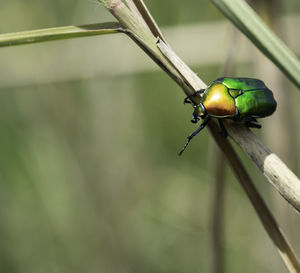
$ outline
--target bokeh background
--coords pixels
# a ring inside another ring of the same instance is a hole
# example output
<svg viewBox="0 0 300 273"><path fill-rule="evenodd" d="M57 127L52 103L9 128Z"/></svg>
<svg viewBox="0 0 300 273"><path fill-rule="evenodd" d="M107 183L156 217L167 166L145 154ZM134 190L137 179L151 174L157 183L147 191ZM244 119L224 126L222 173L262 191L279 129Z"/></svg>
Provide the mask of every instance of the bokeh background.
<svg viewBox="0 0 300 273"><path fill-rule="evenodd" d="M0 272L9 273L101 272L109 273L146 272L167 273L212 272L211 225L216 153L215 144L206 130L193 141L181 158L177 156L187 136L195 127L190 121L192 109L182 104L184 96L179 87L162 71L127 37L121 34L69 40L0 49ZM273 151L277 153L299 177L300 172L299 91L228 22L209 0L170 1L148 0L147 5L175 51L208 83L222 75L230 55L231 59L230 75L262 78L275 93L279 104L277 113L263 121L263 130L254 130ZM225 216L225 237L224 242L226 272L287 272L278 254L259 221L249 201L230 170L226 168ZM1 0L0 17L0 32L4 33L48 27L115 21L103 7L92 1ZM297 253L300 257L300 219L246 157L238 150L254 180ZM300 2L296 0L276 1L272 23L279 35L299 57ZM251 4L265 17L269 10ZM267 6L273 10L274 1L268 1Z"/></svg>

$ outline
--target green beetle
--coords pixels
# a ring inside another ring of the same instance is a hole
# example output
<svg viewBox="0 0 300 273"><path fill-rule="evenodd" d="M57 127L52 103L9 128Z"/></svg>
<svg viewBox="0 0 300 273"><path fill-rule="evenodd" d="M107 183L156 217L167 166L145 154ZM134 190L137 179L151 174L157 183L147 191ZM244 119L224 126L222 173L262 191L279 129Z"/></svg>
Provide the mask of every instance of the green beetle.
<svg viewBox="0 0 300 273"><path fill-rule="evenodd" d="M180 156L186 148L192 138L198 134L207 124L211 116L219 119L220 125L226 136L226 132L221 119L228 118L237 121L244 122L249 127L261 128L261 125L258 124L256 118L262 118L271 115L276 109L277 104L274 98L272 91L267 88L263 81L257 79L247 78L240 78L222 77L217 79L210 85L206 89L202 89L191 95L202 94L202 96L199 104L194 106L194 110L192 122L195 123L204 118L203 122L196 131L189 135L187 141L179 154ZM183 101L186 103L191 103L189 96Z"/></svg>

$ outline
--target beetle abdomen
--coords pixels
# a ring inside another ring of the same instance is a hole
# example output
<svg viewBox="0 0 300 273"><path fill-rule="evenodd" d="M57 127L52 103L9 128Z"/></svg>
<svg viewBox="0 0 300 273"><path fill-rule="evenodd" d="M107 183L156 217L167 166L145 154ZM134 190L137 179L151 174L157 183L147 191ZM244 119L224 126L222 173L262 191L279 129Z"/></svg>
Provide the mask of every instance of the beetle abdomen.
<svg viewBox="0 0 300 273"><path fill-rule="evenodd" d="M262 89L254 90L248 90L244 91L242 95L236 98L236 106L239 112L237 119L246 120L252 117L259 118L265 117L271 115L276 109L277 104L274 98L272 91L266 88Z"/></svg>

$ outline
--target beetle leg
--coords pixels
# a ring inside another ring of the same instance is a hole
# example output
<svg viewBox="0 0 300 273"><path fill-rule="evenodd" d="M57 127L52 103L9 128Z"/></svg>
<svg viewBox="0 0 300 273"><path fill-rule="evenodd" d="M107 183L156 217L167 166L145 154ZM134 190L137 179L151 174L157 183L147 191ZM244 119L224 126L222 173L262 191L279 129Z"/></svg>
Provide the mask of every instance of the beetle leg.
<svg viewBox="0 0 300 273"><path fill-rule="evenodd" d="M246 121L245 122L245 123L247 127L256 128L261 128L261 126L258 122L256 118L252 117L248 120Z"/></svg>
<svg viewBox="0 0 300 273"><path fill-rule="evenodd" d="M183 102L185 105L186 103L191 104L192 103L189 97L186 97Z"/></svg>
<svg viewBox="0 0 300 273"><path fill-rule="evenodd" d="M246 121L245 123L247 127L254 128L258 128L259 130L262 126L260 124L252 122L253 121Z"/></svg>
<svg viewBox="0 0 300 273"><path fill-rule="evenodd" d="M187 140L181 151L179 152L179 156L182 155L182 154L187 147L189 143L192 139L194 137L205 127L210 119L211 118L207 117L198 128L197 130L196 130L191 134L187 137Z"/></svg>
<svg viewBox="0 0 300 273"><path fill-rule="evenodd" d="M225 139L228 135L228 134L226 129L223 123L222 119L218 119L219 124L221 129L221 132L220 132L223 136Z"/></svg>
<svg viewBox="0 0 300 273"><path fill-rule="evenodd" d="M205 89L201 89L194 92L194 93L188 96L184 99L184 104L188 103L190 104L192 103L190 99L192 97L197 96L195 95L204 93Z"/></svg>
<svg viewBox="0 0 300 273"><path fill-rule="evenodd" d="M195 94L194 92L192 96L196 96L195 95L204 93L206 89L200 89L196 91L195 90Z"/></svg>

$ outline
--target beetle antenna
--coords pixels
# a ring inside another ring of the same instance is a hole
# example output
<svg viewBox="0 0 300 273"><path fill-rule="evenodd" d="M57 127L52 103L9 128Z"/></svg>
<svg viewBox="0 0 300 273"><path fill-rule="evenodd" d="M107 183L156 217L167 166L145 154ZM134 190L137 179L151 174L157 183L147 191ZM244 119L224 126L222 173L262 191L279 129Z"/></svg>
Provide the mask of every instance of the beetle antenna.
<svg viewBox="0 0 300 273"><path fill-rule="evenodd" d="M194 137L205 127L210 119L211 118L207 117L198 128L197 130L196 130L191 134L187 137L187 140L181 151L180 151L178 155L181 156L183 152L184 152L187 147L189 143L192 139Z"/></svg>

